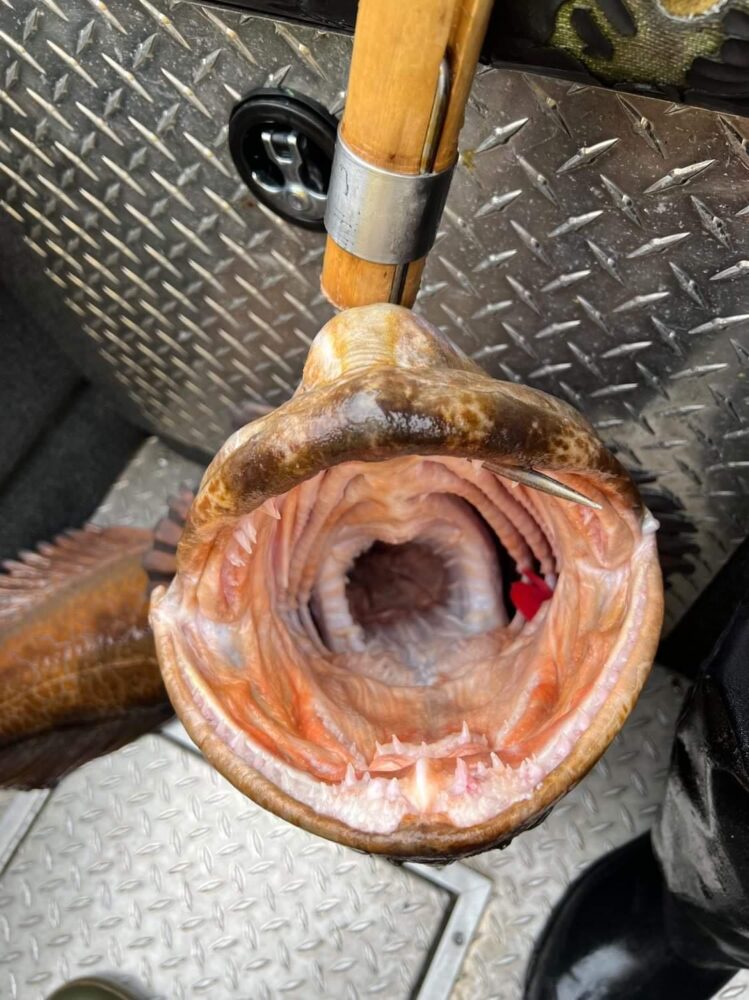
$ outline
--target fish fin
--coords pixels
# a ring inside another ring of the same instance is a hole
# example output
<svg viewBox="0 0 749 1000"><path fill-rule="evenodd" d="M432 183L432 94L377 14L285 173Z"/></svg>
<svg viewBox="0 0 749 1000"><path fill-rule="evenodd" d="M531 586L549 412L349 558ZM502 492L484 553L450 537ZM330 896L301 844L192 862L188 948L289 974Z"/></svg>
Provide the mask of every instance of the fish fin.
<svg viewBox="0 0 749 1000"><path fill-rule="evenodd" d="M0 749L0 787L24 790L55 786L65 775L94 758L114 751L161 725L173 715L173 709L167 701L154 706L136 707L119 716L66 726L20 739Z"/></svg>
<svg viewBox="0 0 749 1000"><path fill-rule="evenodd" d="M16 559L4 561L1 565L4 572L0 574L0 630L17 622L19 617L39 607L54 593L69 584L80 580L81 576L122 557L125 552L144 550L151 536L150 532L140 529L124 527L100 527L90 524L81 529L67 531L55 537L53 541L40 543L34 551L22 551Z"/></svg>
<svg viewBox="0 0 749 1000"><path fill-rule="evenodd" d="M190 507L196 491L183 485L177 494L169 497L167 513L159 520L154 529L152 544L145 553L143 559L143 567L148 576L150 593L156 586L169 584L176 572L176 555L178 544L184 528Z"/></svg>

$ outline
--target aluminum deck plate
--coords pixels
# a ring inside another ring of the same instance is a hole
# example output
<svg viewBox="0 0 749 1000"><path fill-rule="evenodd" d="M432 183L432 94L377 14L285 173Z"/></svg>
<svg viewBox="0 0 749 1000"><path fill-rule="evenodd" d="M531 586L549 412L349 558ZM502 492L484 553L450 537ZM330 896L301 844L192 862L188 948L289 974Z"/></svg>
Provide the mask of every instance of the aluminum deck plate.
<svg viewBox="0 0 749 1000"><path fill-rule="evenodd" d="M633 715L599 764L538 828L520 836L511 846L441 870L402 869L312 837L257 808L199 758L163 736L149 736L68 776L54 792L4 795L0 834L0 928L0 998L40 1000L67 978L95 973L112 975L164 1000L297 997L314 998L408 997L425 971L421 1000L444 996L445 977L460 971L451 995L458 1000L520 1000L525 966L534 940L553 904L576 874L598 856L650 826L660 800L683 683L657 667ZM163 510L166 496L183 483L195 483L200 470L151 438L118 481L94 519L99 523L153 524ZM741 972L719 995L722 1000L749 997L749 973ZM449 908L456 895L471 901L465 919ZM467 931L483 907L485 890L489 898L478 928Z"/></svg>

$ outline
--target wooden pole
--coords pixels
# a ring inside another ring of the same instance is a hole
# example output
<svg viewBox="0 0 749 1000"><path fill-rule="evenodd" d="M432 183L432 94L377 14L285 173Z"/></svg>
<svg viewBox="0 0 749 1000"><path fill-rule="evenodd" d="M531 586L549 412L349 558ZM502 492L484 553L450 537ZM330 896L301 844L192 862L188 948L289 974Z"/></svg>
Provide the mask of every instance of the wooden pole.
<svg viewBox="0 0 749 1000"><path fill-rule="evenodd" d="M375 166L406 174L445 170L455 161L464 111L492 5L491 0L360 0L356 25L346 104L341 127L342 138L353 152ZM398 265L384 265L363 260L345 251L328 236L322 272L322 289L330 301L339 308L390 301L413 305L426 259L409 263L405 271ZM443 58L449 67L449 90L436 152L430 140L435 128L435 103Z"/></svg>

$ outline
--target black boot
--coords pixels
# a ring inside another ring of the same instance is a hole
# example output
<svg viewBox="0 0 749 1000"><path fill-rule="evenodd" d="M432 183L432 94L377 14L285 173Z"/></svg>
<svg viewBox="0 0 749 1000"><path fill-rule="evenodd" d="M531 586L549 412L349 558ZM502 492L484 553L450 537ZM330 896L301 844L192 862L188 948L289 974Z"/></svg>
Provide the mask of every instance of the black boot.
<svg viewBox="0 0 749 1000"><path fill-rule="evenodd" d="M703 969L684 961L670 946L663 909L664 882L651 846L650 835L646 833L598 860L571 885L549 919L530 960L526 982L525 1000L709 1000L735 973L735 969Z"/></svg>
<svg viewBox="0 0 749 1000"><path fill-rule="evenodd" d="M684 708L677 730L664 803L651 837L647 833L596 862L567 891L545 926L530 962L526 982L525 1000L709 1000L740 968L749 966L749 687L749 596L742 601L709 659Z"/></svg>

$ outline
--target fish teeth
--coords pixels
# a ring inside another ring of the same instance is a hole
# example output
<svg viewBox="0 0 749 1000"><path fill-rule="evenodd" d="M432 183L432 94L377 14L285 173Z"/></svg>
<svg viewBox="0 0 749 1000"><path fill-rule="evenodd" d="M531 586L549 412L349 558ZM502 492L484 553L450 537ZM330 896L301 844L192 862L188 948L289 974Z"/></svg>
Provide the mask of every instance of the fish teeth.
<svg viewBox="0 0 749 1000"><path fill-rule="evenodd" d="M346 786L351 787L356 784L356 774L354 769L351 763L349 762L346 767L344 782L345 782Z"/></svg>
<svg viewBox="0 0 749 1000"><path fill-rule="evenodd" d="M239 530L234 533L234 539L241 548L249 555L252 553L252 546L242 531Z"/></svg>
<svg viewBox="0 0 749 1000"><path fill-rule="evenodd" d="M462 746L470 742L470 731L466 721L464 719L462 726L459 741Z"/></svg>
<svg viewBox="0 0 749 1000"><path fill-rule="evenodd" d="M490 754L490 758L492 767L495 770L499 769L502 765L496 753L492 751Z"/></svg>
<svg viewBox="0 0 749 1000"><path fill-rule="evenodd" d="M279 512L274 498L270 497L261 506L261 510L274 519L280 520L281 516Z"/></svg>
<svg viewBox="0 0 749 1000"><path fill-rule="evenodd" d="M234 537L238 544L250 555L257 536L257 532L254 526L246 520L242 519L234 533Z"/></svg>
<svg viewBox="0 0 749 1000"><path fill-rule="evenodd" d="M403 754L403 747L401 743L397 737L393 734L391 742L395 753L399 754Z"/></svg>
<svg viewBox="0 0 749 1000"><path fill-rule="evenodd" d="M375 741L376 756L381 756L385 754L385 748L377 741Z"/></svg>
<svg viewBox="0 0 749 1000"><path fill-rule="evenodd" d="M386 788L386 783L384 779L376 778L369 783L366 794L369 799L378 799L384 796Z"/></svg>
<svg viewBox="0 0 749 1000"><path fill-rule="evenodd" d="M417 759L414 771L414 775L413 790L415 794L415 803L418 808L423 811L427 808L431 800L431 792L429 778L429 763L427 757L421 756Z"/></svg>
<svg viewBox="0 0 749 1000"><path fill-rule="evenodd" d="M456 762L455 773L452 789L453 793L459 795L465 793L467 788L468 776L468 770L463 758L459 757Z"/></svg>
<svg viewBox="0 0 749 1000"><path fill-rule="evenodd" d="M646 508L644 514L642 525L642 533L646 535L658 531L660 524L658 520L654 517L650 511Z"/></svg>

